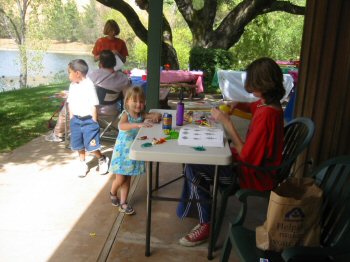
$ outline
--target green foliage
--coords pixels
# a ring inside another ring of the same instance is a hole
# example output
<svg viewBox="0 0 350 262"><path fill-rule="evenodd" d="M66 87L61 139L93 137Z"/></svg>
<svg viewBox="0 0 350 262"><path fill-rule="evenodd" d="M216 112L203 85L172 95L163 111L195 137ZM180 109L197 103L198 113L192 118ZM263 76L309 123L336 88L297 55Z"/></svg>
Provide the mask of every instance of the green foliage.
<svg viewBox="0 0 350 262"><path fill-rule="evenodd" d="M217 68L224 69L229 69L233 63L234 59L231 52L221 49L207 49L198 47L194 47L190 52L190 70L199 70L203 71L204 75L204 80L205 92L216 92L217 87L212 87L211 84L214 75Z"/></svg>
<svg viewBox="0 0 350 262"><path fill-rule="evenodd" d="M87 44L91 44L95 43L96 39L100 36L101 32L100 33L102 26L102 20L101 16L96 7L96 1L94 0L90 0L90 4L83 7L84 11L81 15L81 21L79 30L77 33L80 42L81 41Z"/></svg>
<svg viewBox="0 0 350 262"><path fill-rule="evenodd" d="M130 51L129 49L129 56L126 65L127 69L138 68L146 68L147 66L147 45L138 39L135 39L135 41L133 44L132 50Z"/></svg>
<svg viewBox="0 0 350 262"><path fill-rule="evenodd" d="M235 69L239 70L244 68L252 61L259 57L268 56L276 60L298 60L300 52L304 17L280 12L275 12L260 16L249 24L246 29L239 42L233 47L230 50L238 60L231 66Z"/></svg>
<svg viewBox="0 0 350 262"><path fill-rule="evenodd" d="M174 38L173 36L174 47L177 51L178 58L179 64L180 69L188 69L189 67L189 55L191 48L192 36L190 30L186 28L181 27L177 28L178 27L174 28L173 32Z"/></svg>
<svg viewBox="0 0 350 262"><path fill-rule="evenodd" d="M67 2L65 6L64 7L64 13L66 17L65 24L65 30L68 40L68 41L73 42L78 40L79 31L80 27L80 21L79 14L75 0L67 0Z"/></svg>
<svg viewBox="0 0 350 262"><path fill-rule="evenodd" d="M49 39L54 40L62 41L66 40L65 27L65 23L64 8L63 4L61 0L52 0L50 5L45 6L43 9L43 14L45 21L43 28L45 34Z"/></svg>
<svg viewBox="0 0 350 262"><path fill-rule="evenodd" d="M52 0L50 4L46 5L43 9L43 14L45 23L44 30L45 33L49 39L67 42L77 41L80 35L79 30L81 27L80 21L80 17L75 0L68 0L64 5L61 0Z"/></svg>
<svg viewBox="0 0 350 262"><path fill-rule="evenodd" d="M4 92L0 93L0 117L1 121L0 130L0 152L4 152L12 150L26 143L48 131L47 126L47 122L55 110L57 110L62 102L63 100L51 97L56 93L67 88L68 84L57 84L48 86Z"/></svg>

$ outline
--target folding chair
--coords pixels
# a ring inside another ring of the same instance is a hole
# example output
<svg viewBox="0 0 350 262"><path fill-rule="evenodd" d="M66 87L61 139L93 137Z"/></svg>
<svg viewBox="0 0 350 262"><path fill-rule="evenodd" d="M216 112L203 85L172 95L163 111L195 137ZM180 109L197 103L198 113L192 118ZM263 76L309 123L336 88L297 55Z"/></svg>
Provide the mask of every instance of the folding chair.
<svg viewBox="0 0 350 262"><path fill-rule="evenodd" d="M314 178L316 183L323 191L323 203L321 209L321 228L320 245L312 247L298 246L286 248L281 253L277 252L260 250L256 246L256 239L255 230L251 230L244 226L244 222L247 216L247 200L249 196L262 197L268 200L269 194L265 194L246 190L240 190L239 199L242 204L239 216L229 226L223 250L221 255L220 262L228 262L232 247L240 261L252 262L264 258L269 261L325 261L350 261L350 253L349 249L350 243L350 192L349 188L350 184L350 155L332 158L322 164L308 176Z"/></svg>
<svg viewBox="0 0 350 262"><path fill-rule="evenodd" d="M101 129L100 134L101 139L105 139L114 141L116 139L118 132L117 125L118 121L118 117L123 108L122 101L122 93L118 93L114 91L100 87L101 86L96 86L96 90L99 101L98 117L98 121Z"/></svg>
<svg viewBox="0 0 350 262"><path fill-rule="evenodd" d="M307 147L310 143L313 136L315 127L313 122L311 119L304 117L299 117L289 122L284 128L284 146L282 154L282 162L280 166L275 167L265 168L257 166L253 166L246 163L233 163L236 165L243 165L248 167L259 171L268 173L273 172L275 173L275 179L278 185L279 184L291 175L291 169L298 155L302 153ZM226 209L228 200L230 196L234 195L236 192L235 182L228 186L223 186L219 187L221 195L221 203L216 224L214 228L214 236L213 245L215 246L217 240L219 235Z"/></svg>

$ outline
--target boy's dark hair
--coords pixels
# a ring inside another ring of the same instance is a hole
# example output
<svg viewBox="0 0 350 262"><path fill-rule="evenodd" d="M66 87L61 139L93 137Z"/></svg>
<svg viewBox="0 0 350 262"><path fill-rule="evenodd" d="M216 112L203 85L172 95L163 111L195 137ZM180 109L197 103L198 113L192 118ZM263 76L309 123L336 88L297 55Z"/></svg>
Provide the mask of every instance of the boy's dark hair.
<svg viewBox="0 0 350 262"><path fill-rule="evenodd" d="M82 72L80 73L85 77L88 72L89 68L85 60L81 59L76 59L69 62L68 67L75 72Z"/></svg>
<svg viewBox="0 0 350 262"><path fill-rule="evenodd" d="M246 69L247 75L246 74L245 88L247 92L251 93L255 91L261 92L262 96L265 100L266 104L279 103L279 102L285 94L285 90L283 84L283 75L282 71L276 62L270 58L264 57L256 60L251 63Z"/></svg>
<svg viewBox="0 0 350 262"><path fill-rule="evenodd" d="M105 68L114 68L116 65L116 60L115 56L113 52L109 50L102 50L100 54L100 60L99 58L102 67Z"/></svg>
<svg viewBox="0 0 350 262"><path fill-rule="evenodd" d="M107 20L105 24L104 29L103 31L104 35L109 35L110 32L113 32L115 36L119 35L120 31L120 30L119 26L115 20L111 19L109 20Z"/></svg>

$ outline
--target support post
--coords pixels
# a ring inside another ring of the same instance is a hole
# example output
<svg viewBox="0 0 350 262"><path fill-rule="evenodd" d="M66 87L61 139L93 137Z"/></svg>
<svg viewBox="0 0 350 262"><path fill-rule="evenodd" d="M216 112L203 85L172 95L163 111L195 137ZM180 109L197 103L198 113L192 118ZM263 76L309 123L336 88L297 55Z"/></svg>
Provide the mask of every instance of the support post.
<svg viewBox="0 0 350 262"><path fill-rule="evenodd" d="M163 8L163 0L153 0L149 2L149 13L148 34L148 38L147 67L147 87L146 108L147 110L159 108L159 99L160 77L161 48L162 38L162 24L163 18L162 14Z"/></svg>

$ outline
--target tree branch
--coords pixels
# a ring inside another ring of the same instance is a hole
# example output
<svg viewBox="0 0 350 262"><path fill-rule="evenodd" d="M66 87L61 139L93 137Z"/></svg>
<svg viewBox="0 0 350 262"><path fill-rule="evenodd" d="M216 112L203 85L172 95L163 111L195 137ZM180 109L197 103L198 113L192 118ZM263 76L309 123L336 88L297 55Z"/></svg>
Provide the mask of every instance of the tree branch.
<svg viewBox="0 0 350 262"><path fill-rule="evenodd" d="M270 7L263 9L263 13L267 13L277 11L281 11L292 14L299 15L304 15L305 13L305 7L299 6L292 3L288 1L275 1Z"/></svg>
<svg viewBox="0 0 350 262"><path fill-rule="evenodd" d="M240 38L244 31L245 26L247 25L254 19L260 15L275 11L282 11L290 13L303 15L305 11L305 7L297 6L292 4L288 1L276 1L266 0L246 0L239 3L225 18L214 32L215 38L224 40L212 44L216 48L220 48L227 49L234 45Z"/></svg>
<svg viewBox="0 0 350 262"><path fill-rule="evenodd" d="M14 22L6 13L1 7L0 9L0 13L3 13L4 17L10 22L12 26L16 36L16 39L15 40L17 44L20 44L20 35L17 28L15 23Z"/></svg>

